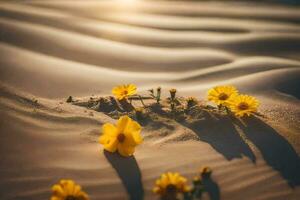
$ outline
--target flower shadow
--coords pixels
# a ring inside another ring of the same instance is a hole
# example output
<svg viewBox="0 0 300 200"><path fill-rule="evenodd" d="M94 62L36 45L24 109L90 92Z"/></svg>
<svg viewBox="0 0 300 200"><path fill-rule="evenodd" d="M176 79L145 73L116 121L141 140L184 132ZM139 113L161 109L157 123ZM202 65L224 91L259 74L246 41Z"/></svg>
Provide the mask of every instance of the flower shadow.
<svg viewBox="0 0 300 200"><path fill-rule="evenodd" d="M249 140L258 148L267 164L277 171L279 171L283 178L287 180L288 184L292 187L300 185L300 159L297 153L289 142L274 129L270 126L259 119L255 117L250 117L245 119L244 120L245 124L239 123L239 126L243 131Z"/></svg>
<svg viewBox="0 0 300 200"><path fill-rule="evenodd" d="M118 154L116 151L116 153L112 153L105 151L104 150L104 154L106 158L110 163L112 166L116 171L127 191L130 197L130 200L140 200L144 199L144 191L142 182L141 177L141 172L139 168L136 160L134 156L127 157L123 157Z"/></svg>
<svg viewBox="0 0 300 200"><path fill-rule="evenodd" d="M210 200L220 200L220 190L218 185L211 177L210 175L209 177L207 177L203 178L202 182L204 186L206 192L208 193L209 197Z"/></svg>
<svg viewBox="0 0 300 200"><path fill-rule="evenodd" d="M213 115L207 112L203 112L202 118L192 122L186 121L181 124L194 131L197 135L201 141L208 143L218 152L224 156L227 160L231 160L235 158L241 158L244 156L248 157L254 164L256 162L256 158L250 147L248 145L241 137L239 133L233 123L233 120L229 116Z"/></svg>

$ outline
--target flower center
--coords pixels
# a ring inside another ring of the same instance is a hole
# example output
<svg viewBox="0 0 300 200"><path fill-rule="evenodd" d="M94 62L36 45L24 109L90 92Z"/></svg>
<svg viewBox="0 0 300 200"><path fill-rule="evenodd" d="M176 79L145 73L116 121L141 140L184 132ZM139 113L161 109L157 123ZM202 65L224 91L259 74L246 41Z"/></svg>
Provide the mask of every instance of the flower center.
<svg viewBox="0 0 300 200"><path fill-rule="evenodd" d="M124 93L122 94L127 95L128 93L128 91L126 90L122 92Z"/></svg>
<svg viewBox="0 0 300 200"><path fill-rule="evenodd" d="M120 143L124 142L125 138L125 135L122 133L118 135L117 138Z"/></svg>
<svg viewBox="0 0 300 200"><path fill-rule="evenodd" d="M219 100L224 100L228 99L229 96L227 94L223 93L219 94Z"/></svg>
<svg viewBox="0 0 300 200"><path fill-rule="evenodd" d="M177 192L177 189L175 185L171 184L167 185L166 189L166 193L171 194L173 194Z"/></svg>
<svg viewBox="0 0 300 200"><path fill-rule="evenodd" d="M243 102L239 104L238 107L240 110L246 110L250 107L249 106L247 103Z"/></svg>
<svg viewBox="0 0 300 200"><path fill-rule="evenodd" d="M64 199L67 200L79 200L77 198L71 195L69 195Z"/></svg>

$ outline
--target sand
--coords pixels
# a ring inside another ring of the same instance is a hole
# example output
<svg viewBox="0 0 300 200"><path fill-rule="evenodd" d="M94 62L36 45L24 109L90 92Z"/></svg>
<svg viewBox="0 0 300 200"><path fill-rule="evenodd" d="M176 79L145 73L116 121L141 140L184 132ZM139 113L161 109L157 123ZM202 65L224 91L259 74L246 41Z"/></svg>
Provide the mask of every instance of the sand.
<svg viewBox="0 0 300 200"><path fill-rule="evenodd" d="M300 16L299 7L279 5L229 2L144 1L43 1L0 1L0 133L0 200L24 199L33 200L49 199L51 186L62 178L71 178L80 184L92 199L123 200L156 199L151 190L156 179L165 171L179 172L191 180L201 166L210 166L213 170L212 178L205 182L208 192L204 199L242 200L297 200L300 195L300 139L299 130L300 108L299 104L300 90ZM103 113L66 103L67 97L71 95L76 98L88 98L93 95L102 96L110 95L112 87L124 83L135 83L141 94L145 94L147 89L161 86L165 97L169 88L176 88L180 96L194 96L205 101L206 89L219 84L233 84L242 92L256 96L261 102L260 112L265 116L247 119L244 124L225 116L218 119L208 118L190 123L164 119L143 126L144 143L138 147L133 157L125 159L115 154L103 153L103 147L97 143L103 123L116 121Z"/></svg>

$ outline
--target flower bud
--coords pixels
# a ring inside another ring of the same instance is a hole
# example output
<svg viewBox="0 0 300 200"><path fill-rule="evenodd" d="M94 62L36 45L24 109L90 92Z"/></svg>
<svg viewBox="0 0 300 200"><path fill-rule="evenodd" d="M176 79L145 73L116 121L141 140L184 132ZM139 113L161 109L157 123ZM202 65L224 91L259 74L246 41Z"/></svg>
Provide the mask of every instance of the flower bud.
<svg viewBox="0 0 300 200"><path fill-rule="evenodd" d="M202 181L201 177L197 175L197 177L196 175L193 179L193 183L194 185L198 185L202 183Z"/></svg>
<svg viewBox="0 0 300 200"><path fill-rule="evenodd" d="M169 92L170 92L171 100L174 100L176 95L177 90L175 89L170 89Z"/></svg>
<svg viewBox="0 0 300 200"><path fill-rule="evenodd" d="M204 168L203 166L200 170L200 173L203 178L207 178L210 177L211 173L212 173L212 169L210 167L206 166Z"/></svg>
<svg viewBox="0 0 300 200"><path fill-rule="evenodd" d="M144 117L144 108L140 107L136 108L135 109L136 118L139 120L142 120Z"/></svg>
<svg viewBox="0 0 300 200"><path fill-rule="evenodd" d="M195 97L188 97L186 100L187 104L187 108L190 108L196 105L197 105L198 101Z"/></svg>

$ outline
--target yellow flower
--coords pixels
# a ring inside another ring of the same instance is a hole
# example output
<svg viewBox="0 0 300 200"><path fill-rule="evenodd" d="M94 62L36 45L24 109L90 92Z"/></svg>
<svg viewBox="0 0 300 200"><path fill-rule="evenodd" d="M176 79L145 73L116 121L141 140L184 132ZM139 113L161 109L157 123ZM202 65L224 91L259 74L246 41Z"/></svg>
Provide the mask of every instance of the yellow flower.
<svg viewBox="0 0 300 200"><path fill-rule="evenodd" d="M128 97L133 95L136 94L137 87L133 84L129 84L127 85L121 85L113 88L112 92L118 100L121 100Z"/></svg>
<svg viewBox="0 0 300 200"><path fill-rule="evenodd" d="M239 94L238 93L237 89L235 87L231 86L218 86L213 88L208 91L208 100L211 101L212 101L218 105L228 105L228 100L235 95Z"/></svg>
<svg viewBox="0 0 300 200"><path fill-rule="evenodd" d="M52 195L50 199L51 200L89 200L89 198L87 194L86 193L82 191L81 186L77 185L73 180L66 180L62 179L59 183L52 186Z"/></svg>
<svg viewBox="0 0 300 200"><path fill-rule="evenodd" d="M155 187L154 185L153 192L160 195L173 194L188 192L190 191L190 187L187 184L187 179L182 176L178 173L173 173L170 172L162 174L160 178L156 180Z"/></svg>
<svg viewBox="0 0 300 200"><path fill-rule="evenodd" d="M247 95L238 95L236 96L230 100L230 109L235 115L239 117L243 117L245 115L249 116L257 111L258 105L259 107L259 103L258 101L255 97Z"/></svg>
<svg viewBox="0 0 300 200"><path fill-rule="evenodd" d="M122 116L118 121L116 125L116 126L112 124L108 123L104 124L102 128L102 132L103 132L99 139L100 144L104 145L104 149L110 152L114 152L117 151L123 156L130 156L134 154L135 148L138 144L142 143L143 140L140 133L141 131L141 127L138 123L127 116Z"/></svg>

